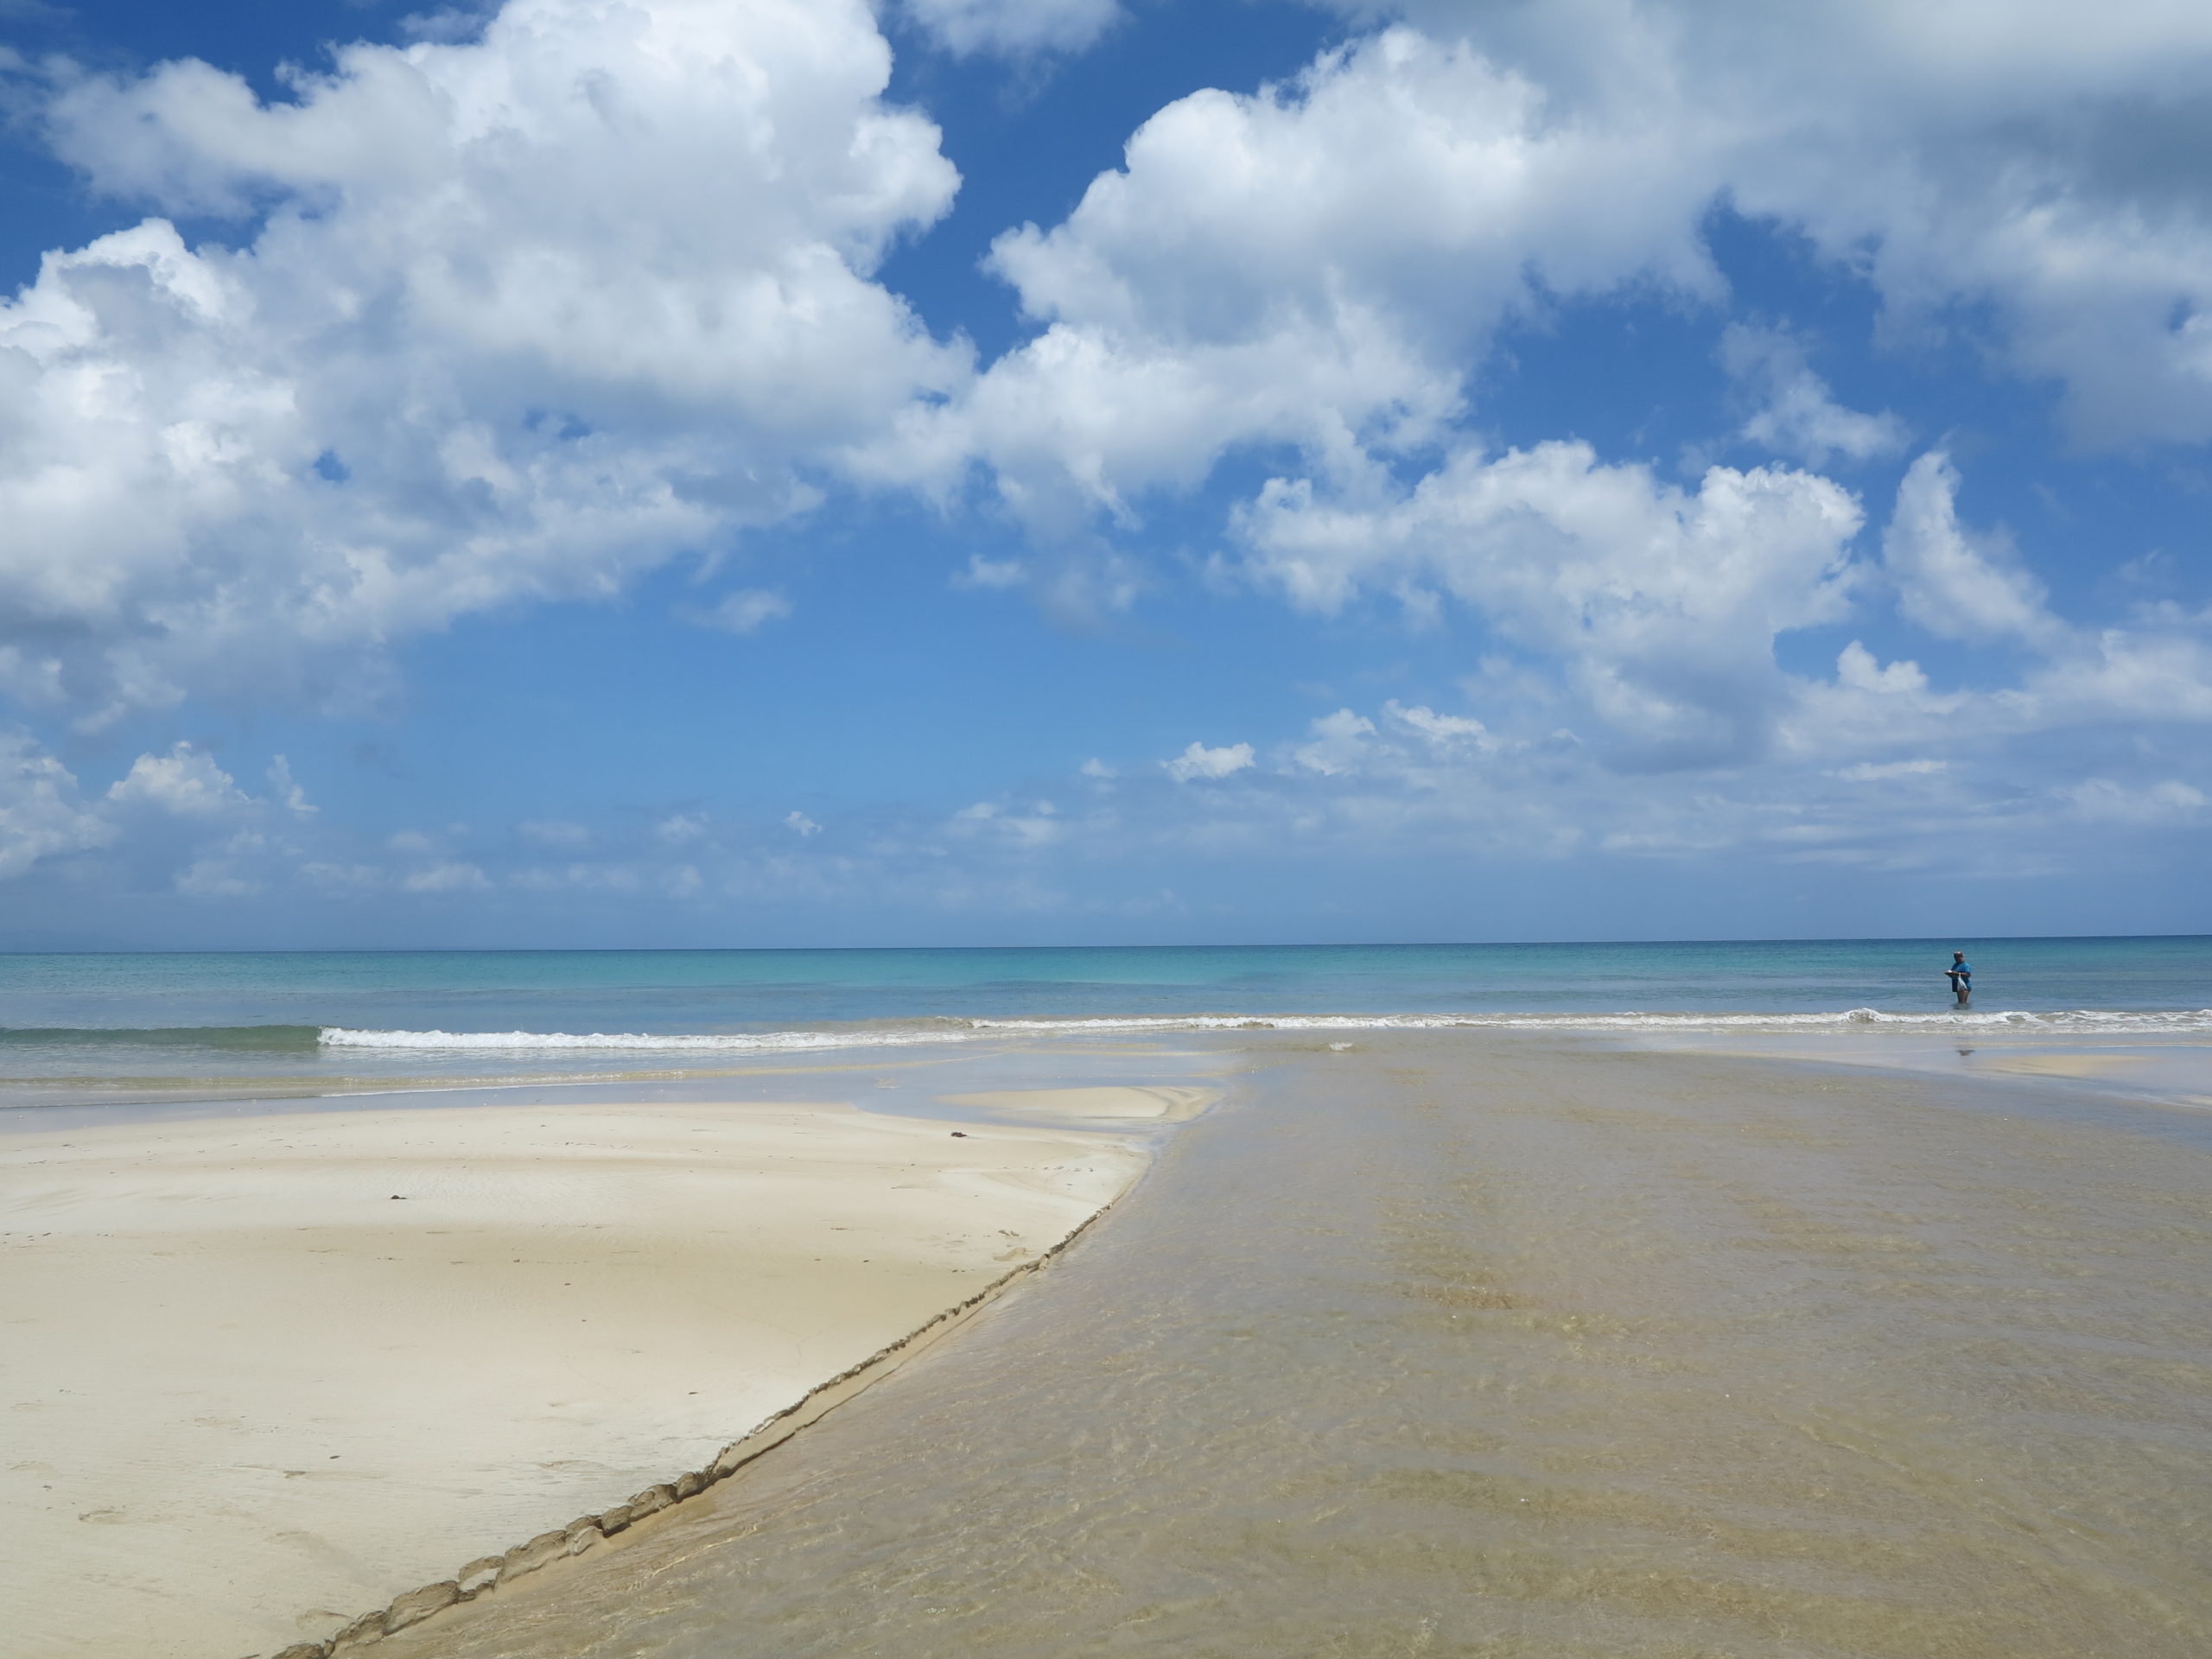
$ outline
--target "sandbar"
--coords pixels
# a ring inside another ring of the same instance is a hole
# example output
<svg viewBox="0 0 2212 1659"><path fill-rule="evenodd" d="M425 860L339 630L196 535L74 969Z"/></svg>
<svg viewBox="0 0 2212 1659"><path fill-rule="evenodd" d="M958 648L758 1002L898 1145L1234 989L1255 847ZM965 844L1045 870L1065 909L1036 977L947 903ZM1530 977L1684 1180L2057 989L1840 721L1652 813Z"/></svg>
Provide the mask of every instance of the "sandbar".
<svg viewBox="0 0 2212 1659"><path fill-rule="evenodd" d="M721 1447L1059 1243L1127 1188L1147 1161L1141 1139L1092 1128L876 1116L839 1103L409 1107L70 1128L2 1140L0 1402L12 1429L1 1477L12 1525L0 1583L12 1654L39 1659L152 1654L235 1659L324 1639L367 1610L714 1459ZM1166 1116L1154 1093L1131 1093L1117 1115L1135 1127ZM1114 1119L1112 1091L1090 1090L1083 1118Z"/></svg>

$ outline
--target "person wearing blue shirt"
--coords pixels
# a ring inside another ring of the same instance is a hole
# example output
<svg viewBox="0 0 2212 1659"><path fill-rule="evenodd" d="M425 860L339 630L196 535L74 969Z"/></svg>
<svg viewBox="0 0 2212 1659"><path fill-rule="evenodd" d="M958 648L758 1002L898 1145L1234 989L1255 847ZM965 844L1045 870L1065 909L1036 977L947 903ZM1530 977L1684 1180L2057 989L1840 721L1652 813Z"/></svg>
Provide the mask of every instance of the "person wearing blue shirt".
<svg viewBox="0 0 2212 1659"><path fill-rule="evenodd" d="M1959 1005L1965 1006L1970 999L1972 968L1962 952L1955 950L1952 963L1945 971Z"/></svg>

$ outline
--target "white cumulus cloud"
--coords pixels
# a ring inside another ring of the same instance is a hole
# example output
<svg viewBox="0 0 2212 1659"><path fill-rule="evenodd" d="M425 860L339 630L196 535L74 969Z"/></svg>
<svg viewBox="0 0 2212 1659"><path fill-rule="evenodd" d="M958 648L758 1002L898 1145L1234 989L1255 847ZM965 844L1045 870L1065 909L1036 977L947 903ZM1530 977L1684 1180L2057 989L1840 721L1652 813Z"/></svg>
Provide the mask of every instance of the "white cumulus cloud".
<svg viewBox="0 0 2212 1659"><path fill-rule="evenodd" d="M116 827L86 805L74 775L24 734L0 731L0 880L22 874L42 858L102 847L117 837Z"/></svg>
<svg viewBox="0 0 2212 1659"><path fill-rule="evenodd" d="M1393 699L1386 704L1386 712L1392 719L1421 735L1433 744L1442 746L1471 745L1482 751L1496 747L1496 742L1482 721L1472 717L1440 714L1426 705L1403 706Z"/></svg>
<svg viewBox="0 0 2212 1659"><path fill-rule="evenodd" d="M1256 760L1252 745L1242 742L1232 745L1210 748L1195 741L1179 755L1160 763L1168 776L1181 784L1200 779L1217 780L1253 766Z"/></svg>
<svg viewBox="0 0 2212 1659"><path fill-rule="evenodd" d="M173 214L246 216L242 245L188 245L165 217L47 257L37 279L0 314L0 636L16 683L47 683L99 715L204 690L321 692L393 636L521 597L607 595L639 570L809 506L843 448L875 439L913 395L957 385L967 359L937 343L871 273L893 238L941 215L957 182L929 121L881 102L889 52L860 0L511 0L468 41L343 48L328 74L289 71L291 101L262 104L239 78L189 60L130 79L60 68L45 118L55 147L101 190Z"/></svg>
<svg viewBox="0 0 2212 1659"><path fill-rule="evenodd" d="M1710 469L1694 493L1663 481L1643 466L1602 466L1586 444L1554 442L1492 457L1465 448L1408 492L1376 500L1332 499L1309 480L1273 480L1242 520L1251 572L1306 608L1333 612L1363 591L1389 592L1405 582L1432 584L1465 603L1516 644L1562 663L1575 690L1624 742L1648 758L1695 764L1758 754L1789 690L1772 655L1777 634L1842 617L1854 574L1848 547L1862 520L1856 499L1829 480L1796 471Z"/></svg>
<svg viewBox="0 0 2212 1659"><path fill-rule="evenodd" d="M1293 749L1293 759L1299 766L1329 777L1357 770L1369 752L1366 740L1376 734L1375 722L1347 708L1313 720L1310 725L1311 741Z"/></svg>
<svg viewBox="0 0 2212 1659"><path fill-rule="evenodd" d="M2212 105L2212 9L2167 0L2117 0L2093 7L2055 0L1996 7L1980 0L1815 0L1784 9L1702 0L1554 0L1504 7L1472 0L1347 0L1339 9L1358 17L1406 16L1442 39L1470 38L1493 63L1542 87L1550 120L1604 137L1649 134L1654 197L1677 204L1687 192L1802 231L1825 256L1870 278L1891 308L1891 329L1941 328L1945 310L1961 298L1989 309L1999 359L2024 377L2062 385L2075 434L2094 443L2212 438L2212 176L2197 162Z"/></svg>
<svg viewBox="0 0 2212 1659"><path fill-rule="evenodd" d="M181 741L168 754L139 756L125 776L108 790L107 799L120 805L148 805L181 817L215 818L234 816L256 805L208 754Z"/></svg>
<svg viewBox="0 0 2212 1659"><path fill-rule="evenodd" d="M1884 563L1898 589L1901 608L1912 620L1942 638L1974 641L2012 639L2034 644L2051 642L2061 626L2046 607L2044 589L1998 537L1969 531L1960 524L1955 505L1960 477L1947 454L1936 450L1916 459L1899 489L1895 512L1884 540Z"/></svg>
<svg viewBox="0 0 2212 1659"><path fill-rule="evenodd" d="M1062 223L1009 230L990 257L1040 331L943 404L910 410L894 442L868 452L880 474L944 487L980 460L1004 499L1039 530L1061 536L1095 515L1133 524L1147 491L1192 488L1237 445L1293 445L1334 475L1429 442L1466 412L1472 378L1499 323L1642 284L1718 308L1730 298L1706 251L1703 227L1719 205L1803 235L1835 267L1869 280L1888 304L1882 331L1895 343L1942 332L1961 302L1993 319L1993 363L2064 388L2075 432L2093 443L2212 437L2212 183L2187 163L2212 120L2212 14L2152 0L2122 0L2095 13L2047 3L2031 22L1962 0L1921 7L1832 0L1789 10L1650 0L1381 4L1345 4L1360 19L1412 18L1324 54L1298 76L1251 93L1202 90L1151 116ZM1894 416L1847 408L1808 365L1798 335L1743 325L1725 351L1753 407L1742 435L1811 465L1894 453L1907 435Z"/></svg>
<svg viewBox="0 0 2212 1659"><path fill-rule="evenodd" d="M1708 293L1716 283L1694 231L1708 183L1685 176L1649 133L1565 124L1551 118L1543 89L1474 51L1401 29L1326 54L1294 80L1248 95L1209 89L1158 111L1128 141L1124 168L1098 175L1065 224L1022 227L998 238L990 261L1045 329L943 408L915 411L876 461L891 476L939 478L982 457L1009 503L1039 525L1060 528L1096 508L1127 518L1147 489L1196 485L1229 447L1245 442L1290 442L1347 467L1368 450L1424 443L1460 410L1465 372L1502 317L1541 303L1539 292L1602 292L1639 275Z"/></svg>

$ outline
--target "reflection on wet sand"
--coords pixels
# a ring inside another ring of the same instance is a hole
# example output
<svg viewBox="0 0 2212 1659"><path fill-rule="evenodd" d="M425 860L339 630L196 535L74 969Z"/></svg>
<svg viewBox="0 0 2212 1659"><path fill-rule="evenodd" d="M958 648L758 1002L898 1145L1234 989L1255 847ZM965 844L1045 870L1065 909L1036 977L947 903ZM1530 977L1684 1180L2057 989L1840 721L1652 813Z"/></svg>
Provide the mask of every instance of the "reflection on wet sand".
<svg viewBox="0 0 2212 1659"><path fill-rule="evenodd" d="M2196 1656L2212 1649L2212 1595L2202 1571L2211 1476L2212 1119L2073 1092L2054 1078L1991 1083L1691 1055L1618 1052L1489 1033L1380 1035L1342 1053L1278 1037L1239 1038L1255 1068L1237 1097L1185 1130L1109 1224L969 1329L704 1497L569 1565L389 1640L391 1659L1088 1655L1866 1656L1886 1659Z"/></svg>

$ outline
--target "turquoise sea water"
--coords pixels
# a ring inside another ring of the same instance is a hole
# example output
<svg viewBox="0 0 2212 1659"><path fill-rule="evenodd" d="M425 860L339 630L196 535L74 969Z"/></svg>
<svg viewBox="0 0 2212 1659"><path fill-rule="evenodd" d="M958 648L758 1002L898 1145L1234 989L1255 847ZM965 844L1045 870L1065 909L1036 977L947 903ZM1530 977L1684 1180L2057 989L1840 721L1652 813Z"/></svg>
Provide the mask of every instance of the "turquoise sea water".
<svg viewBox="0 0 2212 1659"><path fill-rule="evenodd" d="M218 1084L283 1078L604 1075L643 1065L680 1069L773 1052L963 1042L1039 1034L1217 1027L1247 1020L1337 1030L1383 1024L1501 1024L1606 1030L1895 1026L1919 1030L1999 1026L2060 1031L2212 1030L2212 938L2158 938L1345 946L794 950L0 955L0 1084ZM1953 948L1966 949L1977 971L1974 1008L1955 1009L1942 974Z"/></svg>

